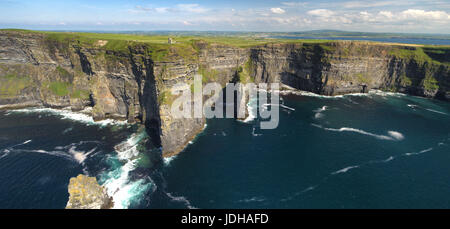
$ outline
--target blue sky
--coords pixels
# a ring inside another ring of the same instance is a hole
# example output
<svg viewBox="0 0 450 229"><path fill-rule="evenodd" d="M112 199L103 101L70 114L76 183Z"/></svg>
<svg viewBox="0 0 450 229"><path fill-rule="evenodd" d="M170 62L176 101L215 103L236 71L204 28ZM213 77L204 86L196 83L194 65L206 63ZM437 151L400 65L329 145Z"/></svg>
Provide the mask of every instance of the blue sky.
<svg viewBox="0 0 450 229"><path fill-rule="evenodd" d="M368 1L342 0L337 1L323 0L304 1L286 0L226 0L221 1L203 0L189 0L185 1L177 0L133 0L129 1L117 0L66 0L62 1L36 0L0 0L0 28L13 28L63 30L191 30L214 31L300 31L320 29L332 29L354 31L377 32L439 33L450 34L450 0L390 0Z"/></svg>

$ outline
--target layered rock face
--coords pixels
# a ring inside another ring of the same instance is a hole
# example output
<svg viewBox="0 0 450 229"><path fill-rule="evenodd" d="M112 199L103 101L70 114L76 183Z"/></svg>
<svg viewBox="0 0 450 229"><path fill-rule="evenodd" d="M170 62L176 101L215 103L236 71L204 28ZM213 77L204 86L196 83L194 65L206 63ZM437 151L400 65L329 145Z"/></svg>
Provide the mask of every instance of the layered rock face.
<svg viewBox="0 0 450 229"><path fill-rule="evenodd" d="M450 70L449 66L450 56L450 49L417 48L412 46L399 46L360 42L341 41L316 44L271 44L251 49L252 69L252 75L257 82L279 82L295 88L320 94L333 95L360 92L366 92L370 89L377 89L403 92L414 95L444 99L450 99Z"/></svg>
<svg viewBox="0 0 450 229"><path fill-rule="evenodd" d="M279 43L243 48L197 41L187 44L182 43L158 45L130 41L102 40L85 40L75 35L66 34L62 37L52 34L33 32L0 31L0 108L8 108L28 106L69 107L76 111L82 110L89 113L96 119L115 118L144 124L154 145L162 148L164 156L170 156L180 152L189 141L204 127L205 118L173 118L170 107L176 96L171 94L171 88L182 82L192 86L194 74L203 75L202 83L217 82L224 86L229 82L279 82L295 88L316 93L331 95L355 92L364 92L372 88L393 91L399 91L416 95L446 99L450 99L449 89L450 85L449 68L450 50L445 48L421 48L357 42Z"/></svg>
<svg viewBox="0 0 450 229"><path fill-rule="evenodd" d="M112 208L114 204L112 198L107 195L105 189L97 183L96 177L88 177L84 175L78 175L77 177L71 178L68 188L69 195L69 200L67 204L66 209L108 209Z"/></svg>

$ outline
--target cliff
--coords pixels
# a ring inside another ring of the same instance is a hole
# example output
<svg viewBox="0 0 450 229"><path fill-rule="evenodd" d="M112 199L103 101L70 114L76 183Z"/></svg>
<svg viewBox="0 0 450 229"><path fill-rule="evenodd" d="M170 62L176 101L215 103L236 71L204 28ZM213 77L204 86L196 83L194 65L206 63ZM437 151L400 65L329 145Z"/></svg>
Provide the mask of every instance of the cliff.
<svg viewBox="0 0 450 229"><path fill-rule="evenodd" d="M107 196L105 189L97 183L96 177L89 177L82 175L78 175L77 177L71 178L68 188L69 195L69 200L67 204L66 209L108 209L112 208L114 204L111 197Z"/></svg>
<svg viewBox="0 0 450 229"><path fill-rule="evenodd" d="M167 38L110 34L59 33L8 30L0 30L0 108L9 108L25 106L69 107L91 113L95 119L116 118L144 124L155 147L162 147L164 156L170 156L179 152L204 127L205 119L173 119L170 113L170 106L175 98L170 92L172 86L181 81L192 85L194 73L203 75L203 83L218 82L223 86L228 82L279 82L295 88L316 93L331 95L365 91L374 88L448 100L450 83L449 70L450 48L437 46L424 47L382 44L362 42L286 41L266 44L241 42L246 45L235 45L231 42L217 43L207 39L192 38L180 39L174 44L167 44Z"/></svg>
<svg viewBox="0 0 450 229"><path fill-rule="evenodd" d="M370 89L376 89L401 92L413 95L449 100L450 78L450 47L430 47L410 46L350 41L340 41L338 42L326 42L315 44L270 44L251 49L252 68L251 72L256 82L279 82L294 88L319 94L332 95L360 92L366 92Z"/></svg>

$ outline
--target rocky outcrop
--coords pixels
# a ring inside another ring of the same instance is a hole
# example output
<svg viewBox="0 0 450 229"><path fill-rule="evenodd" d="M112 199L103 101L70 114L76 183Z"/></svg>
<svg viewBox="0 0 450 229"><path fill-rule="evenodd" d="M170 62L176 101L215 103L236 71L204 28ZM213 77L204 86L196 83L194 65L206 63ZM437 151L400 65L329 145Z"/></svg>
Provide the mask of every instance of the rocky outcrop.
<svg viewBox="0 0 450 229"><path fill-rule="evenodd" d="M365 92L370 89L378 89L403 92L416 95L450 100L449 49L440 47L417 47L346 41L306 43L294 42L262 45L244 48L198 41L157 44L143 43L121 40L104 40L90 39L67 33L43 33L28 31L13 31L5 30L0 32L0 108L20 107L24 106L69 107L73 110L83 110L90 113L96 120L108 118L123 119L144 124L154 146L162 148L163 156L171 156L181 151L188 142L204 128L205 118L173 118L170 111L171 104L175 98L169 91L177 83L192 84L194 75L198 73L203 76L202 83L217 82L224 86L229 82L279 82L294 88L321 94L332 95L356 92ZM240 106L246 101L241 99Z"/></svg>
<svg viewBox="0 0 450 229"><path fill-rule="evenodd" d="M71 178L68 188L69 195L69 200L67 204L66 209L108 209L112 208L114 204L112 198L107 195L105 189L97 183L96 177L90 177L83 175L78 175L77 177Z"/></svg>

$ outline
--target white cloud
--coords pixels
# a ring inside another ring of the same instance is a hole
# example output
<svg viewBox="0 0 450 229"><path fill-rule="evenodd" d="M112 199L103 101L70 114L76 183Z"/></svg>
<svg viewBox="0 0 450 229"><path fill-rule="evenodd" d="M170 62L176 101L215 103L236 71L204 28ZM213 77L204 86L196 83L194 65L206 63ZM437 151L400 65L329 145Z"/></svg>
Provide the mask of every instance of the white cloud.
<svg viewBox="0 0 450 229"><path fill-rule="evenodd" d="M396 0L398 1L352 1L344 2L342 3L342 7L351 9L356 8L369 8L378 7L391 6L402 5L411 4L406 1Z"/></svg>
<svg viewBox="0 0 450 229"><path fill-rule="evenodd" d="M379 16L384 17L388 19L392 19L394 16L392 12L388 11L380 11L378 14Z"/></svg>
<svg viewBox="0 0 450 229"><path fill-rule="evenodd" d="M204 13L208 11L209 11L209 9L202 7L198 4L179 4L173 7L159 7L153 8L149 7L137 6L133 9L129 10L129 12L134 13L140 13L145 12L158 13L162 14L163 13Z"/></svg>
<svg viewBox="0 0 450 229"><path fill-rule="evenodd" d="M177 7L179 9L182 11L193 13L203 13L209 11L205 8L204 8L197 4L178 4Z"/></svg>
<svg viewBox="0 0 450 229"><path fill-rule="evenodd" d="M219 30L227 30L231 28L238 30L281 31L309 30L314 29L330 29L393 32L431 32L450 31L450 12L444 8L431 7L417 8L416 6L396 7L381 6L387 4L388 0L381 3L373 1L367 2L367 6L376 4L381 7L373 8L343 8L341 1L340 9L331 3L327 5L323 3L314 4L310 2L303 10L304 3L292 1L293 2L282 2L280 7L268 8L258 8L240 9L236 8L210 9L198 4L184 4L174 5L170 7L158 6L159 8L136 7L135 11L139 9L141 13L133 15L133 19L158 25L172 26L178 28L188 27L192 29L207 30L213 28ZM398 0L397 6L403 4L406 0ZM347 7L352 6L347 1Z"/></svg>
<svg viewBox="0 0 450 229"><path fill-rule="evenodd" d="M279 14L284 14L285 12L286 11L281 8L272 8L270 9L272 13Z"/></svg>
<svg viewBox="0 0 450 229"><path fill-rule="evenodd" d="M433 20L450 20L450 15L443 11L429 11L414 9L407 9L409 10L402 11L400 14L401 18L408 19L414 19Z"/></svg>
<svg viewBox="0 0 450 229"><path fill-rule="evenodd" d="M318 9L314 10L311 10L306 13L309 15L320 17L330 17L334 15L335 13L333 11L325 9Z"/></svg>
<svg viewBox="0 0 450 229"><path fill-rule="evenodd" d="M281 4L285 6L292 7L303 7L309 4L305 2L282 2Z"/></svg>

